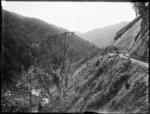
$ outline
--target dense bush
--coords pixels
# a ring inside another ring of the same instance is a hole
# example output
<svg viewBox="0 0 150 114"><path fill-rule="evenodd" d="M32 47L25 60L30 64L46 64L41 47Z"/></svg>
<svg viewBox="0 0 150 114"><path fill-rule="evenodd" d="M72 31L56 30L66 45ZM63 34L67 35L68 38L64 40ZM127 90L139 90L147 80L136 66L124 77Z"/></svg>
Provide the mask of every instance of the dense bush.
<svg viewBox="0 0 150 114"><path fill-rule="evenodd" d="M13 112L30 112L30 105L28 104L24 105L20 103L18 105L16 101L12 101L14 102L8 100L3 96L1 99L1 111L4 112L10 112L8 113Z"/></svg>
<svg viewBox="0 0 150 114"><path fill-rule="evenodd" d="M96 92L101 90L102 89L102 85L103 81L101 80L99 80L96 84L95 88L94 86L94 91L96 91Z"/></svg>
<svg viewBox="0 0 150 114"><path fill-rule="evenodd" d="M119 71L123 73L127 71L128 70L129 70L131 64L131 60L129 59L125 59L127 60L123 60L120 64L119 62L118 69L121 70Z"/></svg>
<svg viewBox="0 0 150 114"><path fill-rule="evenodd" d="M94 109L95 108L99 107L99 103L103 100L101 99L104 99L104 96L102 91L98 93L93 95L91 99L91 101L90 99L87 105L86 110Z"/></svg>
<svg viewBox="0 0 150 114"><path fill-rule="evenodd" d="M109 53L112 53L114 48L113 46L109 46L101 50L101 55L103 56Z"/></svg>
<svg viewBox="0 0 150 114"><path fill-rule="evenodd" d="M131 76L127 73L124 73L122 74L114 81L112 86L115 88L117 88L119 85L125 83L123 82L127 82L125 81Z"/></svg>
<svg viewBox="0 0 150 114"><path fill-rule="evenodd" d="M99 60L97 60L95 64L95 66L98 66L99 64Z"/></svg>

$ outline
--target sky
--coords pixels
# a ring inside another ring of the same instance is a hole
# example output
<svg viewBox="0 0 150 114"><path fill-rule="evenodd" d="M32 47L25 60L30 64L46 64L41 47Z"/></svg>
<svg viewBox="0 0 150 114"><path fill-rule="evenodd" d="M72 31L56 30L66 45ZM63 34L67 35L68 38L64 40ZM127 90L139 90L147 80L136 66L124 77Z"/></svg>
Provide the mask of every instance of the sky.
<svg viewBox="0 0 150 114"><path fill-rule="evenodd" d="M51 2L23 2L16 2L2 1L2 8L9 11L29 17L33 17L38 18L44 21L57 26L65 28L71 31L77 31L83 33L97 28L101 28L107 26L119 23L123 21L131 21L136 17L133 9L131 3L127 2Z"/></svg>

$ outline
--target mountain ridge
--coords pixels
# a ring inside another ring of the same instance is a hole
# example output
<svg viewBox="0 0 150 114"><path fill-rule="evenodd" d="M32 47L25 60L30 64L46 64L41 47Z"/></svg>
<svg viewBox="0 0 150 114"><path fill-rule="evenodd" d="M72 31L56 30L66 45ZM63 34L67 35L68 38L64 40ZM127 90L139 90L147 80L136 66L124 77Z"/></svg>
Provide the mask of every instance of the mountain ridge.
<svg viewBox="0 0 150 114"><path fill-rule="evenodd" d="M80 33L76 32L78 35L91 42L99 47L103 47L110 46L112 43L113 45L114 40L113 37L114 37L116 32L117 32L129 22L124 22L126 21L118 23L117 24L104 27L100 28L97 28L92 30L85 33Z"/></svg>
<svg viewBox="0 0 150 114"><path fill-rule="evenodd" d="M10 11L2 10L2 17L3 21L2 26L2 41L4 56L4 69L2 70L6 71L3 73L6 73L4 77L7 75L8 79L9 79L10 74L6 74L10 71L16 70L19 72L21 72L21 65L25 65L25 68L28 69L28 68L33 62L32 57L29 55L34 55L35 58L36 56L36 51L37 53L40 45L40 44L43 40L47 40L47 38L51 38L54 35L60 35L65 32L69 32L69 31L63 28L57 27L56 25L52 25L47 23L43 21L38 19L25 17L20 15L18 17L18 14L9 12ZM73 43L71 43L69 48L70 50L70 52L68 52L74 56L74 61L77 61L84 56L89 53L94 45L91 43L83 39L76 35L73 35L72 40ZM25 61L27 58L28 62ZM53 43L52 41L51 44ZM71 51L72 49L72 53Z"/></svg>

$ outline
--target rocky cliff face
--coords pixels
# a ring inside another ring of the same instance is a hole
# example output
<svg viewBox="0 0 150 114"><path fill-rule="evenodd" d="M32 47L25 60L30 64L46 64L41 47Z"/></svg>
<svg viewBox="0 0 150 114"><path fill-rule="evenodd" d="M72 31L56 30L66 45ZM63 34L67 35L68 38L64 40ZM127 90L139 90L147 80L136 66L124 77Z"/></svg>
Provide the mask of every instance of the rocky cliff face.
<svg viewBox="0 0 150 114"><path fill-rule="evenodd" d="M113 45L122 50L127 50L129 52L130 56L136 59L146 62L148 62L149 48L148 50L149 38L149 10L142 16L138 17L122 29L119 31L118 32L115 37L116 42Z"/></svg>
<svg viewBox="0 0 150 114"><path fill-rule="evenodd" d="M130 51L130 56L134 58L138 59L142 61L148 62L149 54L149 9L142 18L143 18L143 21L141 23L141 28L138 34L139 34L136 39L133 46L132 47Z"/></svg>
<svg viewBox="0 0 150 114"><path fill-rule="evenodd" d="M120 33L119 35L118 33L115 38L117 39L115 43L114 42L114 46L115 46L122 50L130 50L135 41L136 37L138 34L141 28L140 26L142 19L141 18L137 18L139 19L135 21L137 22L133 22L135 23L128 28L124 28L126 29L126 31L123 31L122 35L120 31L119 33ZM118 35L118 38L117 36Z"/></svg>

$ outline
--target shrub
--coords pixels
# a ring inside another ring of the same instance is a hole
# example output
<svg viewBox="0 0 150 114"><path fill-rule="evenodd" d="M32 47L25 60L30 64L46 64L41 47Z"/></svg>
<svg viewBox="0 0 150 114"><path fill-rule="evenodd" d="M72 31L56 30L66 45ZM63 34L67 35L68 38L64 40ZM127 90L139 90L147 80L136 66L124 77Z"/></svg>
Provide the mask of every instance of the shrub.
<svg viewBox="0 0 150 114"><path fill-rule="evenodd" d="M95 66L98 66L99 64L99 60L97 60Z"/></svg>
<svg viewBox="0 0 150 114"><path fill-rule="evenodd" d="M127 59L123 62L123 66L126 68L130 68L129 67L131 64L131 60L129 58Z"/></svg>
<svg viewBox="0 0 150 114"><path fill-rule="evenodd" d="M129 83L125 83L126 90L127 89L129 89L130 85Z"/></svg>
<svg viewBox="0 0 150 114"><path fill-rule="evenodd" d="M111 100L110 104L110 108L113 110L117 103L116 99L112 99L114 100Z"/></svg>
<svg viewBox="0 0 150 114"><path fill-rule="evenodd" d="M96 84L96 81L92 81L92 82L89 86L91 90Z"/></svg>
<svg viewBox="0 0 150 114"><path fill-rule="evenodd" d="M124 60L122 63L119 64L118 70L119 68L122 73L127 71L131 65L131 60L129 59Z"/></svg>
<svg viewBox="0 0 150 114"><path fill-rule="evenodd" d="M88 86L90 82L89 81L85 81L80 87L79 89L79 93L81 93L88 88Z"/></svg>
<svg viewBox="0 0 150 114"><path fill-rule="evenodd" d="M105 68L103 67L99 67L96 71L96 72L93 78L94 78L94 79L98 77L103 73Z"/></svg>
<svg viewBox="0 0 150 114"><path fill-rule="evenodd" d="M75 95L72 101L71 100L71 105L73 105L76 101L77 103L77 101L80 97L80 95L79 94L75 94Z"/></svg>
<svg viewBox="0 0 150 114"><path fill-rule="evenodd" d="M84 96L84 101L87 101L91 93L90 89L88 92L87 90Z"/></svg>
<svg viewBox="0 0 150 114"><path fill-rule="evenodd" d="M75 91L78 91L80 87L78 85L75 87Z"/></svg>
<svg viewBox="0 0 150 114"><path fill-rule="evenodd" d="M119 78L116 79L113 84L113 87L116 88L121 84L127 80L130 76L128 73L125 73L121 75L120 74Z"/></svg>
<svg viewBox="0 0 150 114"><path fill-rule="evenodd" d="M103 88L102 87L103 80L98 80L98 81L94 89L95 92L99 91Z"/></svg>
<svg viewBox="0 0 150 114"><path fill-rule="evenodd" d="M15 104L9 101L4 97L2 97L1 101L2 99L1 104L2 102L1 107L2 110L0 111L5 112L30 112L30 105L28 104L22 105L24 104L16 103L15 101Z"/></svg>
<svg viewBox="0 0 150 114"><path fill-rule="evenodd" d="M93 95L91 99L87 105L86 110L90 109L94 109L95 108L96 110L97 106L98 108L101 101L102 101L104 97L103 92L100 92L98 93L94 95Z"/></svg>

